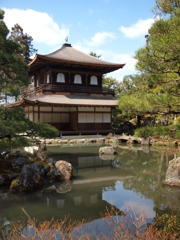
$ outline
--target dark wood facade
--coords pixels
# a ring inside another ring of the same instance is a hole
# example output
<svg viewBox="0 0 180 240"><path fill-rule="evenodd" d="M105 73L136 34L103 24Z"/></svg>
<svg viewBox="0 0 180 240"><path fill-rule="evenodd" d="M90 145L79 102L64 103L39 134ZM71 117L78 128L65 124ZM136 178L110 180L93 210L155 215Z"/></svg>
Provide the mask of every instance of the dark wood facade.
<svg viewBox="0 0 180 240"><path fill-rule="evenodd" d="M104 90L102 87L102 78L103 74L122 68L125 64L116 64L107 62L85 54L72 48L70 44L64 44L62 48L55 52L48 55L36 55L34 59L30 62L30 75L34 82L34 84L25 91L23 93L23 98L21 102L15 105L22 105L26 114L32 121L39 122L47 122L54 126L59 130L61 134L74 133L87 133L91 134L96 133L109 133L112 129L111 119L112 109L118 105L112 89L108 90Z"/></svg>

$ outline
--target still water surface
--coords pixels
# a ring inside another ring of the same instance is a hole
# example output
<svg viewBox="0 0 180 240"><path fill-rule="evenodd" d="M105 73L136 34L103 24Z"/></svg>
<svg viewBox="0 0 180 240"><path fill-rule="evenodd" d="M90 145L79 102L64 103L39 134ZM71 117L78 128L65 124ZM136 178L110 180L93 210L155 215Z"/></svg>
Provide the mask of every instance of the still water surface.
<svg viewBox="0 0 180 240"><path fill-rule="evenodd" d="M73 220L80 220L84 219L92 221L100 218L99 212L103 212L107 206L114 205L115 208L126 211L130 206L135 208L138 211L145 209L148 220L152 221L153 217L158 213L172 212L171 210L180 210L180 191L167 188L164 186L165 174L168 166L168 162L173 159L176 149L166 150L152 150L147 147L134 147L130 148L125 145L116 146L116 150L118 154L107 159L101 159L99 156L99 149L102 145L92 145L70 146L54 146L48 147L49 154L56 160L65 160L71 163L74 168L74 177L71 181L57 182L53 182L45 184L44 188L36 192L19 194L12 194L5 188L0 188L0 227L14 220L27 221L27 218L23 212L22 207L28 212L30 216L35 218L40 221L49 220L53 217L56 219L63 219L65 215L69 214L69 218Z"/></svg>

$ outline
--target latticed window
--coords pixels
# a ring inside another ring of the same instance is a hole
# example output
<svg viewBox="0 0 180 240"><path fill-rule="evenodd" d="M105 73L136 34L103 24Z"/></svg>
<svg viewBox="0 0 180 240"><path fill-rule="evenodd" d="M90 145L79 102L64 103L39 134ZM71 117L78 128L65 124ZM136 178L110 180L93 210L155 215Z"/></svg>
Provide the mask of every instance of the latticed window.
<svg viewBox="0 0 180 240"><path fill-rule="evenodd" d="M90 85L98 85L98 80L96 76L91 76L90 81Z"/></svg>
<svg viewBox="0 0 180 240"><path fill-rule="evenodd" d="M49 83L49 74L47 74L47 81L45 82Z"/></svg>
<svg viewBox="0 0 180 240"><path fill-rule="evenodd" d="M57 74L57 78L56 82L65 83L65 77L63 73L59 73Z"/></svg>
<svg viewBox="0 0 180 240"><path fill-rule="evenodd" d="M82 84L82 79L80 75L75 75L74 79L74 83L77 84Z"/></svg>

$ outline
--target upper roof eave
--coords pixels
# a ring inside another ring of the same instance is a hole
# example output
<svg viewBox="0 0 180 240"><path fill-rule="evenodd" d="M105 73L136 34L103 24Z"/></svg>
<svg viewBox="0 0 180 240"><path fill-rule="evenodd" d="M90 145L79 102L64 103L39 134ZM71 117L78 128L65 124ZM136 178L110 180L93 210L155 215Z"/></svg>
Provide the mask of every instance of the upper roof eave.
<svg viewBox="0 0 180 240"><path fill-rule="evenodd" d="M108 70L108 68L112 69L113 68L115 70L121 68L122 68L126 65L124 64L118 64L109 62L109 64L107 64L107 61L105 64L101 63L91 63L76 61L72 61L60 59L51 58L43 55L36 54L34 58L28 65L31 66L36 62L36 60L40 59L49 61L54 62L64 63L74 65L81 65L85 66L100 67L107 68Z"/></svg>
<svg viewBox="0 0 180 240"><path fill-rule="evenodd" d="M72 47L71 44L64 44L61 48L49 54L45 55L36 54L34 59L29 63L29 66L34 67L32 66L37 66L43 62L45 61L52 62L68 64L76 66L79 65L79 66L96 67L106 69L106 73L108 69L108 72L116 70L125 66L125 64L114 63L103 60L104 59L97 58L88 54L82 52Z"/></svg>

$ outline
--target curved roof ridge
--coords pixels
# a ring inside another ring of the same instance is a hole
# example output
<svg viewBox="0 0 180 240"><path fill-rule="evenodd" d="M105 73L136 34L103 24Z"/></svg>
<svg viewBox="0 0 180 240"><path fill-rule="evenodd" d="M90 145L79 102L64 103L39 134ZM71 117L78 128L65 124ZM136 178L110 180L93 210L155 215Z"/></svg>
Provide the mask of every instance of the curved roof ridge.
<svg viewBox="0 0 180 240"><path fill-rule="evenodd" d="M43 55L38 54L38 56L48 58L59 60L64 60L69 61L87 63L97 64L108 65L124 65L126 64L122 64L109 62L105 60L97 58L82 52L81 51L74 48L69 44L64 44L61 48L49 54Z"/></svg>

